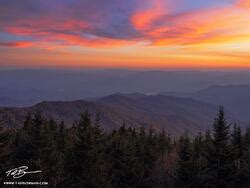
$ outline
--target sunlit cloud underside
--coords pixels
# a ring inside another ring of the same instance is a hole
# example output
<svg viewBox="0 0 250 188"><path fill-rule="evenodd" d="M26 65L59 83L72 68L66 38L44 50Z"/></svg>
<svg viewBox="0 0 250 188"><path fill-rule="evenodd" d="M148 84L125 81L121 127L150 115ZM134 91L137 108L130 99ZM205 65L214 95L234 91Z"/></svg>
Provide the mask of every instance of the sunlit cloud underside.
<svg viewBox="0 0 250 188"><path fill-rule="evenodd" d="M0 0L0 65L4 66L55 67L72 67L145 68L227 68L233 69L244 68L250 68L250 0L132 0L59 0L52 1L47 0Z"/></svg>

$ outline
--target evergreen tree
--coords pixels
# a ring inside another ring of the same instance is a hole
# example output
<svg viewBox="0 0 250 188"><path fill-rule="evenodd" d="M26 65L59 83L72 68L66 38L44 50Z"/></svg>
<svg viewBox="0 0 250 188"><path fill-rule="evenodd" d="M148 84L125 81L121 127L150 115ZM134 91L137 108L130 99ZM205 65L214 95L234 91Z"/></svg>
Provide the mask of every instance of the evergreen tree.
<svg viewBox="0 0 250 188"><path fill-rule="evenodd" d="M56 146L58 153L58 159L57 178L57 185L58 183L60 187L63 182L65 174L64 173L65 159L65 155L68 148L67 141L67 136L64 122L62 121L59 126L59 129L57 135L56 142Z"/></svg>
<svg viewBox="0 0 250 188"><path fill-rule="evenodd" d="M112 187L118 187L125 188L142 186L142 182L144 175L144 168L143 163L144 161L140 159L139 152L141 151L139 147L139 141L137 138L137 133L132 129L127 129L123 125L118 131L113 133L111 139L111 144L109 150L111 151L112 177Z"/></svg>
<svg viewBox="0 0 250 188"><path fill-rule="evenodd" d="M4 125L2 121L0 121L0 182L1 184L4 176L5 176L4 171L8 169L9 163L9 157L11 152L9 146L10 138L11 134L10 131L6 130L5 131Z"/></svg>
<svg viewBox="0 0 250 188"><path fill-rule="evenodd" d="M220 107L217 118L215 120L213 126L214 130L213 137L210 147L206 149L208 149L206 157L207 163L207 167L205 172L206 174L206 185L208 185L208 187L216 187L220 188L225 187L230 187L230 183L232 182L232 169L233 161L232 150L229 144L230 135L229 132L229 126L225 118L224 111L222 107Z"/></svg>
<svg viewBox="0 0 250 188"><path fill-rule="evenodd" d="M239 169L241 168L241 164L243 153L243 146L244 148L243 141L243 137L241 133L241 129L239 125L238 127L237 124L234 124L234 129L232 135L232 139L231 141L232 147L234 154L234 160L235 166L238 170Z"/></svg>
<svg viewBox="0 0 250 188"><path fill-rule="evenodd" d="M9 132L5 130L4 129L4 125L2 121L0 121L0 157L4 155L7 145L7 144L9 140Z"/></svg>
<svg viewBox="0 0 250 188"><path fill-rule="evenodd" d="M198 136L194 138L192 145L192 159L194 170L194 182L193 187L198 187L202 186L202 179L203 175L202 172L206 165L206 162L203 155L204 153L205 147L206 149L206 144L209 144L209 141L207 140L206 139L209 139L209 131L207 134L208 137L205 139L203 137L201 131Z"/></svg>
<svg viewBox="0 0 250 188"><path fill-rule="evenodd" d="M45 144L44 136L42 133L42 128L45 122L40 113L37 112L36 114L30 115L27 116L22 129L18 130L13 143L11 147L13 151L11 158L11 163L13 168L15 168L21 166L26 166L30 168L28 169L32 171L35 170L43 170L43 164L42 166L43 156L43 151ZM45 180L43 176L43 172L38 174L29 174L29 177L25 176L22 180L28 180L41 181Z"/></svg>
<svg viewBox="0 0 250 188"><path fill-rule="evenodd" d="M171 140L170 136L168 134L167 136L165 130L162 130L157 136L157 149L161 157L163 158L165 153L170 150Z"/></svg>
<svg viewBox="0 0 250 188"><path fill-rule="evenodd" d="M246 132L244 136L244 152L243 156L244 154L244 159L247 164L250 168L250 127L247 127Z"/></svg>
<svg viewBox="0 0 250 188"><path fill-rule="evenodd" d="M246 132L244 136L245 149L249 149L248 148L250 149L250 126L248 126L246 130Z"/></svg>
<svg viewBox="0 0 250 188"><path fill-rule="evenodd" d="M244 158L249 165L250 165L250 126L248 126L245 133L243 140L244 140Z"/></svg>
<svg viewBox="0 0 250 188"><path fill-rule="evenodd" d="M192 160L192 153L190 140L186 134L185 136L180 138L179 143L178 156L177 171L176 169L177 177L177 187L181 187L179 188L186 187L192 187L194 182L193 183L194 178L193 176L194 168Z"/></svg>
<svg viewBox="0 0 250 188"><path fill-rule="evenodd" d="M194 138L193 145L193 153L192 157L194 161L195 159L195 161L200 159L202 157L203 143L203 137L201 131L198 136Z"/></svg>
<svg viewBox="0 0 250 188"><path fill-rule="evenodd" d="M42 116L40 112L36 112L35 114L34 112L34 116L32 120L32 124L33 126L29 129L28 134L29 132L28 138L29 136L29 142L31 151L31 155L29 159L29 168L32 169L38 169L38 170L43 168L42 163L43 147L45 146L46 142L44 139L43 128L44 124L46 123Z"/></svg>
<svg viewBox="0 0 250 188"><path fill-rule="evenodd" d="M250 177L249 172L248 165L246 161L245 162L243 157L244 153L244 144L243 137L241 133L241 129L239 125L238 127L237 124L234 124L234 128L233 130L231 142L233 151L234 167L233 172L234 170L233 182L235 187L236 186L245 187L248 183L249 185L249 179Z"/></svg>
<svg viewBox="0 0 250 188"><path fill-rule="evenodd" d="M63 167L64 161L64 157L63 159L62 154L59 149L58 142L59 138L62 139L64 138L59 137L59 132L57 123L53 120L51 119L48 123L43 126L43 128L42 132L43 138L42 161L42 166L44 178L49 182L50 186L51 187L55 187L62 182L62 176L64 165ZM64 147L63 145L59 147Z"/></svg>
<svg viewBox="0 0 250 188"><path fill-rule="evenodd" d="M242 159L240 163L241 164L240 167L241 167L240 169L236 169L235 179L235 183L237 186L246 187L250 187L250 128L248 127L244 136L243 137L243 152Z"/></svg>
<svg viewBox="0 0 250 188"><path fill-rule="evenodd" d="M3 174L6 168L9 169L21 166L28 166L30 171L37 170L42 170L41 174L30 174L22 178L22 181L49 181L49 187L85 187L96 188L115 187L124 188L143 187L147 188L156 187L162 188L167 187L195 188L199 187L216 188L250 187L250 129L249 127L243 137L240 126L236 124L231 133L228 124L225 118L223 108L220 108L218 115L214 121L212 135L208 129L204 137L201 133L192 140L187 135L183 136L176 143L172 143L170 136L166 135L164 131L157 133L151 129L147 131L142 128L139 130L123 125L119 130L115 130L110 133L106 133L101 129L100 116L97 115L95 121L91 121L91 115L87 112L83 113L79 121L75 123L70 128L66 128L63 122L59 124L52 119L48 121L42 117L40 113L31 114L27 115L23 127L12 131L5 130L0 122L0 166Z"/></svg>
<svg viewBox="0 0 250 188"><path fill-rule="evenodd" d="M91 119L90 115L87 111L81 115L81 118L77 125L76 132L76 139L74 143L73 147L69 152L66 160L65 169L68 176L66 179L66 185L73 187L106 187L107 182L104 182L103 179L106 175L103 163L103 155L105 151L103 147L103 136L102 131L97 127L93 127L91 124Z"/></svg>

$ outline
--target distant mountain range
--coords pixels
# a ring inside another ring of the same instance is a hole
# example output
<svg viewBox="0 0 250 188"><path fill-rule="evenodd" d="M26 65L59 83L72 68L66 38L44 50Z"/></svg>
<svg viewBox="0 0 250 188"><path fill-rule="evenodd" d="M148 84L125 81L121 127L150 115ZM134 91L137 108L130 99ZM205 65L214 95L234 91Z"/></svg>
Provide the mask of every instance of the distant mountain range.
<svg viewBox="0 0 250 188"><path fill-rule="evenodd" d="M224 106L226 110L230 111L231 114L237 122L238 121L242 122L245 124L249 124L250 122L250 85L226 85L224 86L214 85L196 92L188 93L168 92L162 93L162 95L169 96L187 97L191 98L195 100L202 101L211 104L219 106L219 105Z"/></svg>
<svg viewBox="0 0 250 188"><path fill-rule="evenodd" d="M17 107L30 106L43 101L56 101L60 100L65 101L80 100L93 97L98 98L120 92L121 93L132 93L136 92L148 94L167 92L179 92L191 93L199 91L215 85L241 85L250 83L250 72L234 71L236 72L202 71L156 71L122 70L79 70L27 69L12 70L0 69L0 106L10 106Z"/></svg>
<svg viewBox="0 0 250 188"><path fill-rule="evenodd" d="M238 118L239 120L244 121L250 122L250 85L228 85L226 86L212 86L206 89L202 90L201 90L190 95L188 96L193 98L194 99L203 101L207 102L211 104L222 105L227 109L234 114L234 116Z"/></svg>
<svg viewBox="0 0 250 188"><path fill-rule="evenodd" d="M68 125L79 119L80 114L86 110L88 110L94 117L96 113L100 113L103 128L108 131L119 127L125 124L137 128L143 127L147 129L152 128L156 130L165 130L174 135L179 135L185 131L189 131L191 134L195 134L200 131L203 131L210 127L217 112L217 107L204 102L197 101L192 99L159 95L145 95L136 93L126 95L120 94L116 94L90 101L85 101L81 100L68 102L42 102L31 107L19 108L0 108L0 118L3 119L7 126L12 127L20 127L26 115L31 112L40 111L46 118L53 118L58 121L63 120Z"/></svg>
<svg viewBox="0 0 250 188"><path fill-rule="evenodd" d="M164 129L174 134L179 134L186 130L193 133L207 129L211 125L220 105L224 106L230 122L237 121L245 125L250 124L250 80L250 72L210 72L188 71L140 71L118 70L37 70L0 70L0 107L0 119L4 120L7 126L12 127L18 127L22 125L24 118L28 113L38 111L42 112L47 118L53 118L59 121L64 120L66 124L70 124L79 119L80 113L89 110L93 116L97 113L100 113L102 117L102 126L107 130L116 129L124 124L138 128L142 126L148 129L151 127L158 130Z"/></svg>

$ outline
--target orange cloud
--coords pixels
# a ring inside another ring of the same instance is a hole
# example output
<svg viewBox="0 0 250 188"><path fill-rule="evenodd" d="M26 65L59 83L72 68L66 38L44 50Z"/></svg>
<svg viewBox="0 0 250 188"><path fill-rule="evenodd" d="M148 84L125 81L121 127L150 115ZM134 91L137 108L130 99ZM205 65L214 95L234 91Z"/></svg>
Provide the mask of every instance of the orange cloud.
<svg viewBox="0 0 250 188"><path fill-rule="evenodd" d="M165 46L178 45L185 47L186 45L205 44L211 44L210 46L212 49L212 44L217 44L231 42L235 42L236 45L238 40L246 40L250 42L249 38L250 34L250 27L248 23L250 19L250 9L245 6L244 5L244 9L241 8L237 2L236 4L224 7L212 8L214 9L209 8L201 10L184 13L178 15L172 16L164 16L150 22L157 22L161 21L162 24L155 24L149 29L144 33L154 43L151 45L161 45Z"/></svg>
<svg viewBox="0 0 250 188"><path fill-rule="evenodd" d="M76 34L75 35L75 31L79 31L79 30L88 28L87 24L82 22L78 22L75 20L57 23L49 20L50 19L41 20L37 22L35 20L29 20L27 21L23 20L18 24L14 26L9 26L5 28L5 31L14 35L32 37L36 39L32 42L26 42L26 44L33 44L35 46L41 48L50 49L54 49L61 48L67 46L81 46L97 48L102 47L104 48L109 47L109 48L122 46L134 44L136 41L121 39L116 39L104 37L100 37L93 35L86 35L86 37ZM11 45L4 45L10 47L11 47L15 44ZM16 47L20 47L17 44ZM27 48L30 45L26 45Z"/></svg>
<svg viewBox="0 0 250 188"><path fill-rule="evenodd" d="M238 0L236 4L241 7L245 8L249 8L250 6L250 1L248 0Z"/></svg>
<svg viewBox="0 0 250 188"><path fill-rule="evenodd" d="M27 42L22 40L14 42L0 42L0 46L10 47L27 48L27 51L33 48L40 49L39 54L34 55L19 53L13 61L17 61L22 58L26 62L29 58L33 61L38 60L38 62L46 61L51 62L60 62L57 64L83 66L87 65L113 67L203 67L250 67L249 62L250 58L249 54L250 50L250 0L239 0L232 4L226 4L221 6L175 12L170 8L169 1L163 0L139 0L139 6L129 13L122 16L120 11L117 17L113 17L103 21L100 15L109 17L105 14L101 14L89 20L80 19L76 16L72 19L48 15L40 18L25 19L21 18L17 20L14 24L4 23L0 24L5 32L20 37L31 37ZM83 51L87 50L92 52L83 55L73 52L71 47L75 47ZM126 22L124 27L116 22ZM6 59L12 59L5 55L1 54ZM51 53L60 52L59 55ZM125 30L124 34L119 32ZM118 26L122 27L117 30Z"/></svg>
<svg viewBox="0 0 250 188"><path fill-rule="evenodd" d="M17 42L0 42L0 46L7 47L13 47L24 48L32 46L32 43L30 42L24 41L21 41Z"/></svg>
<svg viewBox="0 0 250 188"><path fill-rule="evenodd" d="M166 14L166 5L164 0L154 0L148 1L150 2L143 0L145 1L140 0L141 4L145 4L147 2L151 5L141 10L136 11L131 17L132 24L133 24L136 29L140 30L144 30L150 27L150 24L158 18Z"/></svg>

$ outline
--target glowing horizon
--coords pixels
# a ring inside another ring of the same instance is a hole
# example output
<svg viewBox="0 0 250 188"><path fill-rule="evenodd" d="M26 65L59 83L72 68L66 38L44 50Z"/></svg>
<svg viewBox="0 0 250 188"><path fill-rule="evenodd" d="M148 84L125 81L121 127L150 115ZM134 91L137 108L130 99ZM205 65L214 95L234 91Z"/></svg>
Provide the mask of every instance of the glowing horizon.
<svg viewBox="0 0 250 188"><path fill-rule="evenodd" d="M20 66L29 67L82 67L105 68L142 68L213 69L239 69L250 68L250 0L213 0L209 1L199 0L195 1L189 0L140 0L119 1L115 0L102 1L98 0L63 0L59 1L39 0L25 0L21 1L15 0L1 0L0 5L0 66L7 66L16 67Z"/></svg>

